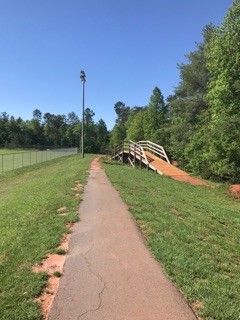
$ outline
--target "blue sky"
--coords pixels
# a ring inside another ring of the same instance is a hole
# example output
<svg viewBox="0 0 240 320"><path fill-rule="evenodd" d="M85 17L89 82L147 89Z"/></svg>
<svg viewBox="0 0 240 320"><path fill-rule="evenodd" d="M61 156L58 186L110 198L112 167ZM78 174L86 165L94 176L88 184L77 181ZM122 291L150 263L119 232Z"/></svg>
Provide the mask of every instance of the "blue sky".
<svg viewBox="0 0 240 320"><path fill-rule="evenodd" d="M185 61L185 55L196 48L194 43L202 40L202 28L209 23L220 25L233 1L229 0L123 0L119 1L113 0L0 0L0 113L4 111L11 115L25 119L32 119L32 111L37 108L43 113L66 114L74 110L81 118L82 89L79 76L80 70L84 70L87 78L85 104L95 112L95 121L103 118L110 130L113 126L116 117L113 106L119 100L130 106L143 106L148 103L154 87L159 86L165 98L171 93L180 80L177 64Z"/></svg>

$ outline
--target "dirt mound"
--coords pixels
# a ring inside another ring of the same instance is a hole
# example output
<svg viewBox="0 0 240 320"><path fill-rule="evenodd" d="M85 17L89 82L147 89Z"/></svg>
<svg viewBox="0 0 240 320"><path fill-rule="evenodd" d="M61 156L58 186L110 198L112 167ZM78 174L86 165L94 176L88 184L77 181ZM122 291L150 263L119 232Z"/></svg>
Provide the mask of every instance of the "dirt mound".
<svg viewBox="0 0 240 320"><path fill-rule="evenodd" d="M236 199L240 199L240 184L233 184L235 185L231 185L230 188L230 192Z"/></svg>

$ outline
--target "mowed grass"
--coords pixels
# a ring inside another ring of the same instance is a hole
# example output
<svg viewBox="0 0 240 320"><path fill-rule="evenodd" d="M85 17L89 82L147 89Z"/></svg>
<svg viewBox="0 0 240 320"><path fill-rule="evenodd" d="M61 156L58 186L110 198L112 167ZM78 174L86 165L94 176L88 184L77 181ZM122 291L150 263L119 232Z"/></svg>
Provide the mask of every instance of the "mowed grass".
<svg viewBox="0 0 240 320"><path fill-rule="evenodd" d="M3 154L10 154L17 153L28 152L33 151L35 150L23 149L10 149L0 148L0 155Z"/></svg>
<svg viewBox="0 0 240 320"><path fill-rule="evenodd" d="M120 165L113 162L106 163L105 168L108 176L131 210L147 240L147 244L155 258L160 261L166 273L177 285L193 308L202 319L215 320L235 320L240 319L240 203L229 195L227 186L215 185L215 187L193 186L164 177L143 169L134 169L125 165Z"/></svg>
<svg viewBox="0 0 240 320"><path fill-rule="evenodd" d="M67 233L66 223L76 221L77 219L77 210L80 200L75 197L75 193L72 189L77 181L83 185L87 179L87 170L92 157L87 155L83 160L79 155L74 155L69 157L59 158L51 161L20 169L6 173L0 175L0 320L10 320L41 319L40 307L34 300L40 293L42 289L46 284L46 274L33 274L32 267L40 262L47 253L52 251L60 244L63 233ZM57 214L57 209L66 205L69 215L65 216Z"/></svg>

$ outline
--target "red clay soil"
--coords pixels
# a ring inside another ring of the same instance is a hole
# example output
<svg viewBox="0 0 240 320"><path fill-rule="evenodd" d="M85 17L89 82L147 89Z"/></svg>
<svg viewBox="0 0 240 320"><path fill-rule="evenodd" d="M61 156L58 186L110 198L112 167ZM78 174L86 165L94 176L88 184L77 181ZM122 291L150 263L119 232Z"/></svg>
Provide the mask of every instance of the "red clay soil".
<svg viewBox="0 0 240 320"><path fill-rule="evenodd" d="M92 160L91 165L91 169L97 169L95 170L101 169L101 165L99 161L100 157L101 156L97 157L96 158Z"/></svg>
<svg viewBox="0 0 240 320"><path fill-rule="evenodd" d="M202 180L198 178L193 177L187 174L183 175L180 176L176 175L171 176L174 180L190 183L192 185L203 185L207 186L207 184Z"/></svg>
<svg viewBox="0 0 240 320"><path fill-rule="evenodd" d="M63 271L63 266L66 258L65 255L49 254L46 259L43 260L41 264L33 267L33 272L37 273L40 272L46 272L49 276L47 285L42 294L35 300L40 304L43 317L43 319L47 319L48 314L52 305L52 303L58 288L60 280L60 277L55 276L56 271L60 276ZM66 233L63 238L63 243L58 247L66 251L68 250L68 245L71 235ZM66 226L71 229L72 223Z"/></svg>
<svg viewBox="0 0 240 320"><path fill-rule="evenodd" d="M233 198L240 199L240 184L233 184L235 185L231 185L230 188L230 193L235 197Z"/></svg>

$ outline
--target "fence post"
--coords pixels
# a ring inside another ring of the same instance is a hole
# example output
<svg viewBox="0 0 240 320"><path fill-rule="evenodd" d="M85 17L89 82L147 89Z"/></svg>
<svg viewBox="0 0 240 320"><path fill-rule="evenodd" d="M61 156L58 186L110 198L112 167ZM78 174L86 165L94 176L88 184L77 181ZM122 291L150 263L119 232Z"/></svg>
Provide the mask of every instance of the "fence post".
<svg viewBox="0 0 240 320"><path fill-rule="evenodd" d="M3 153L2 155L2 174L3 172Z"/></svg>
<svg viewBox="0 0 240 320"><path fill-rule="evenodd" d="M136 159L136 146L134 142L134 165L135 167Z"/></svg>
<svg viewBox="0 0 240 320"><path fill-rule="evenodd" d="M13 171L14 169L14 163L15 157L13 152L13 154Z"/></svg>

